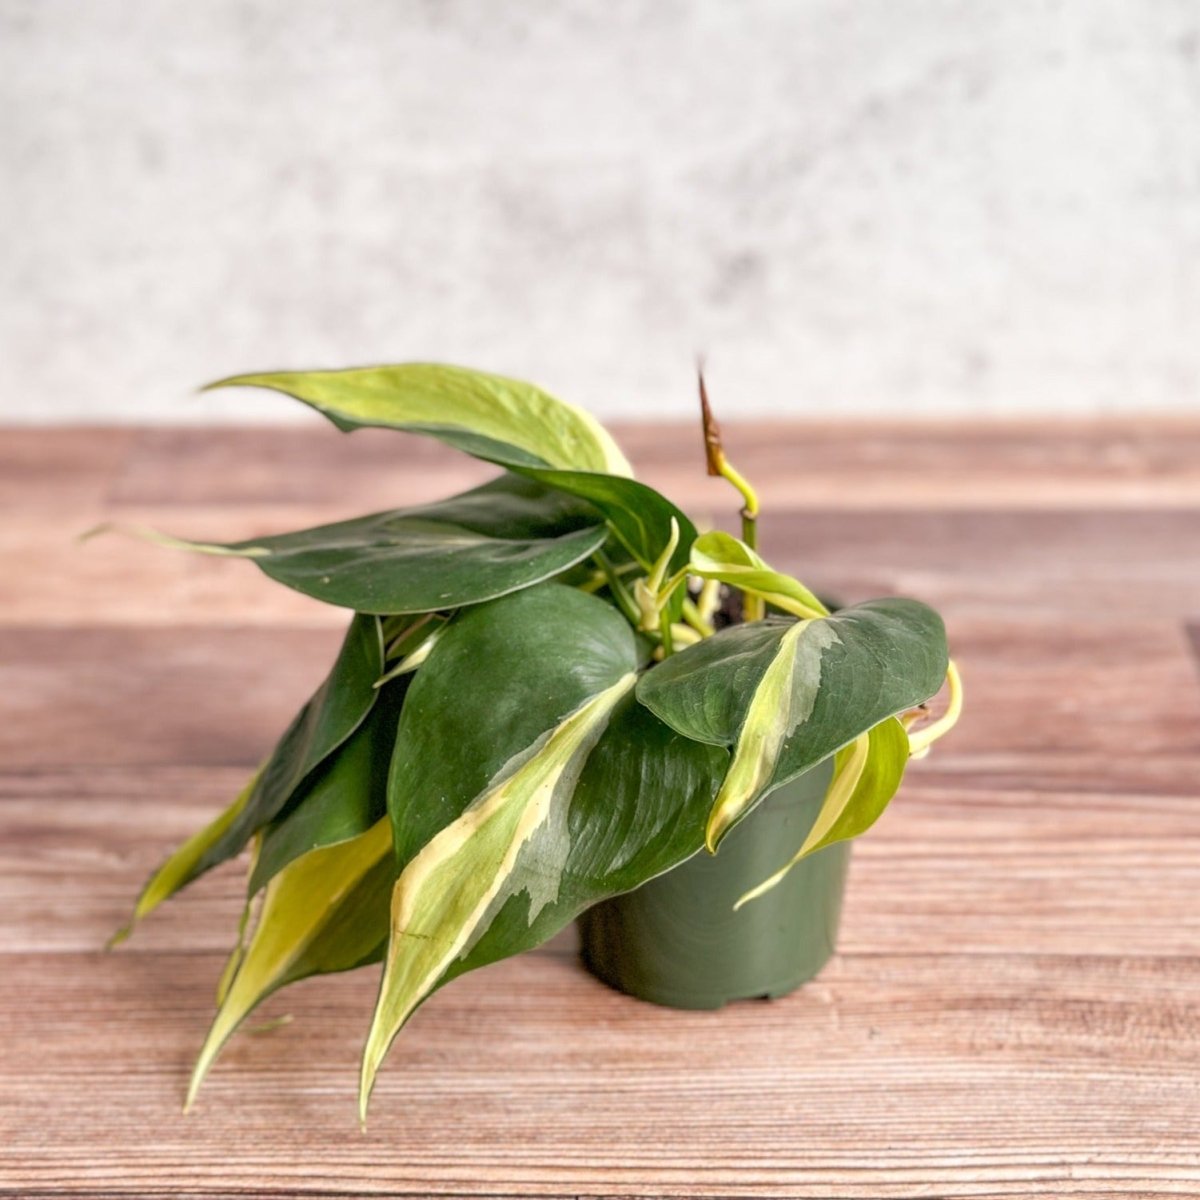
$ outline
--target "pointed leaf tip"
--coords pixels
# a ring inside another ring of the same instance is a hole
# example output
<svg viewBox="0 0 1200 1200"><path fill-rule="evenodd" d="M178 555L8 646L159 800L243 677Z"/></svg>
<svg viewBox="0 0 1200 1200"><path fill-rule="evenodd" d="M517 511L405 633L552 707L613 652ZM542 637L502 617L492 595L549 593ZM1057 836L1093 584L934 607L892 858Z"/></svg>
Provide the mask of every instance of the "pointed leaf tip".
<svg viewBox="0 0 1200 1200"><path fill-rule="evenodd" d="M375 1012L363 1054L359 1097L360 1117L363 1121L378 1071L399 1030L454 964L488 930L500 905L521 891L530 893L530 921L556 897L570 843L566 828L566 811L583 764L603 732L616 705L635 686L637 675L631 670L581 704L505 766L458 817L442 828L403 868L392 893L390 942ZM541 857L535 867L521 869L522 851L540 836Z"/></svg>

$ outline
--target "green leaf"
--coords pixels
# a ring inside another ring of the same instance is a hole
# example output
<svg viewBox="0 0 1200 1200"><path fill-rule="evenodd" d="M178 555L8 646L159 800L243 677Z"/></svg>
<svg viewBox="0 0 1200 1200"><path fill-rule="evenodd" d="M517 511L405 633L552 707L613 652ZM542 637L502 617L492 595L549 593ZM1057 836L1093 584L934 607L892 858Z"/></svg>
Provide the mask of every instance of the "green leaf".
<svg viewBox="0 0 1200 1200"><path fill-rule="evenodd" d="M836 842L852 839L867 831L877 820L899 788L909 757L908 737L900 721L893 716L853 740L835 755L834 775L818 816L801 846L781 868L738 900L734 910L775 887L801 859Z"/></svg>
<svg viewBox="0 0 1200 1200"><path fill-rule="evenodd" d="M312 850L346 841L364 833L387 814L387 776L396 737L397 724L409 678L401 678L380 689L378 701L360 727L313 774L284 812L260 831L258 846L247 889L252 896L286 865Z"/></svg>
<svg viewBox="0 0 1200 1200"><path fill-rule="evenodd" d="M639 651L629 626L604 602L555 584L534 588L466 613L447 631L412 683L403 711L389 788L398 862L407 874L411 907L403 919L408 933L441 931L434 939L397 935L391 943L398 955L365 1070L366 1089L392 1037L417 1002L455 976L543 942L597 900L634 887L696 853L703 844L703 823L728 758L725 751L682 738L634 700L629 684ZM601 694L613 699L609 717L588 706ZM592 728L584 735L578 721L586 710ZM508 874L495 867L511 858Z"/></svg>
<svg viewBox="0 0 1200 1200"><path fill-rule="evenodd" d="M669 573L674 573L687 563L689 550L697 532L690 519L668 499L652 488L635 480L608 475L546 470L522 469L521 473L554 488L587 500L603 513L619 543L648 571L670 540L672 519L680 530L679 545L671 560ZM677 619L679 605L671 607L672 619Z"/></svg>
<svg viewBox="0 0 1200 1200"><path fill-rule="evenodd" d="M705 743L734 747L733 758L710 817L706 838L710 849L767 793L845 746L865 730L927 699L939 690L947 667L946 637L940 617L929 608L912 600L890 599L849 607L825 618L795 622L773 619L729 628L669 658L640 679L637 698L682 735Z"/></svg>
<svg viewBox="0 0 1200 1200"><path fill-rule="evenodd" d="M716 531L700 535L692 546L690 560L691 573L706 579L715 579L762 598L779 609L803 619L828 615L828 609L811 591L794 578L773 570L750 546L726 533Z"/></svg>
<svg viewBox="0 0 1200 1200"><path fill-rule="evenodd" d="M279 391L314 407L344 431L365 427L386 427L433 436L469 454L588 501L602 512L620 541L647 570L667 543L672 516L679 524L682 540L671 571L684 565L696 530L686 515L655 490L630 478L631 468L609 435L589 414L548 396L532 385L458 367L424 364L401 365L339 371L241 375L210 386L259 386Z"/></svg>
<svg viewBox="0 0 1200 1200"><path fill-rule="evenodd" d="M138 898L130 923L115 935L110 944L125 940L135 923L203 873L238 854L255 833L280 813L308 776L357 729L374 704L379 692L373 685L383 669L383 645L380 621L374 616L355 615L330 674L292 722L275 749L234 803L207 827L180 846L150 878Z"/></svg>
<svg viewBox="0 0 1200 1200"><path fill-rule="evenodd" d="M524 751L580 705L638 667L638 648L630 625L605 601L556 583L548 583L463 612L445 631L411 683L400 719L389 784L389 810L392 816L398 865L403 866L481 793L516 755Z"/></svg>
<svg viewBox="0 0 1200 1200"><path fill-rule="evenodd" d="M497 909L519 891L529 895L532 914L555 899L570 847L566 819L574 786L585 760L604 728L616 703L633 688L637 676L631 671L578 707L504 769L460 816L429 841L401 872L393 893L388 954L373 1022L364 1053L360 1089L360 1116L363 1120L376 1073L390 1044L413 1010L437 985L447 970L487 928Z"/></svg>
<svg viewBox="0 0 1200 1200"><path fill-rule="evenodd" d="M587 412L559 400L528 383L488 373L439 364L413 363L347 370L248 374L221 380L210 387L253 386L277 390L311 405L345 430L366 426L383 426L432 435L474 456L513 464L632 475L629 464L609 434Z"/></svg>
<svg viewBox="0 0 1200 1200"><path fill-rule="evenodd" d="M526 894L511 896L467 955L451 966L446 980L543 943L598 901L633 889L693 856L703 848L704 823L729 760L726 751L682 738L629 695L618 704L599 742L589 755L571 801L567 822L570 846L556 899L536 911Z"/></svg>
<svg viewBox="0 0 1200 1200"><path fill-rule="evenodd" d="M598 513L591 505L519 476L507 474L478 488L434 504L373 514L300 531L230 543L197 542L146 532L153 540L201 552L246 557L274 580L326 603L375 614L421 613L479 603L553 577L597 551L609 535Z"/></svg>
<svg viewBox="0 0 1200 1200"><path fill-rule="evenodd" d="M193 1072L186 1103L190 1108L205 1076L228 1039L250 1012L269 995L287 984L313 975L346 971L379 959L388 937L388 904L394 878L390 823L385 818L352 840L314 850L292 861L268 883L255 931L236 966L232 981L223 986L223 998Z"/></svg>

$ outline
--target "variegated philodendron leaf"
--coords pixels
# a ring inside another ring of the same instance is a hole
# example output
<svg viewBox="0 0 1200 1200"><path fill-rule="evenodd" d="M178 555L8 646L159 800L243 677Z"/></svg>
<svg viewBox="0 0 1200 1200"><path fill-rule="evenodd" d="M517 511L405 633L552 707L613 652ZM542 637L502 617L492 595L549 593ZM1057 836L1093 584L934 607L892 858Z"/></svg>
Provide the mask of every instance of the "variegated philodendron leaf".
<svg viewBox="0 0 1200 1200"><path fill-rule="evenodd" d="M608 433L585 412L551 397L533 385L477 371L439 364L405 364L352 370L247 374L220 381L212 387L251 386L274 389L312 406L345 431L363 427L384 427L433 436L467 453L588 501L602 512L615 536L647 570L666 544L672 516L677 520L682 539L671 570L683 566L696 529L677 507L653 489L632 479L629 464Z"/></svg>
<svg viewBox="0 0 1200 1200"><path fill-rule="evenodd" d="M627 625L609 604L558 584L544 585L460 615L417 674L406 697L389 787L398 863L405 866L522 755L582 704L641 664L643 652ZM543 943L598 900L632 889L702 849L704 820L728 761L727 751L679 736L627 693L616 705L596 745L587 757L567 809L567 858L552 891L517 891L498 906L467 952L449 965L440 982Z"/></svg>
<svg viewBox="0 0 1200 1200"><path fill-rule="evenodd" d="M131 530L152 541L204 553L246 558L272 579L322 602L370 614L406 614L445 610L489 600L559 574L598 550L609 536L601 513L587 502L509 472L494 481L449 499L427 505L383 512L298 531L228 543L197 542L145 530Z"/></svg>
<svg viewBox="0 0 1200 1200"><path fill-rule="evenodd" d="M314 975L344 971L379 959L387 942L389 897L395 877L390 822L383 817L367 831L350 840L314 850L290 862L267 884L256 927L245 950L235 949L232 969L219 992L219 1008L194 1069L186 1103L190 1108L205 1077L225 1043L250 1012L270 994L289 983Z"/></svg>
<svg viewBox="0 0 1200 1200"><path fill-rule="evenodd" d="M631 671L590 699L508 764L462 815L437 834L406 866L394 887L389 948L374 1019L364 1054L360 1087L360 1115L363 1120L375 1075L392 1040L419 1003L432 991L453 963L467 953L487 929L492 916L517 892L527 893L531 922L545 905L557 900L560 880L570 851L567 814L576 783L588 753L597 742L618 701L634 687L636 675Z"/></svg>
<svg viewBox="0 0 1200 1200"><path fill-rule="evenodd" d="M478 457L499 461L501 455L520 464L632 476L630 465L607 431L588 412L559 400L531 384L493 374L441 364L413 363L344 370L245 374L216 382L209 387L252 386L278 390L314 407L343 429L380 425L430 435Z"/></svg>
<svg viewBox="0 0 1200 1200"><path fill-rule="evenodd" d="M631 627L610 604L571 587L547 583L463 612L444 633L411 683L401 716L389 783L389 802L399 871L388 972L363 1076L372 1078L385 1049L407 1015L487 930L494 915L518 892L529 900L526 920L556 899L563 855L569 852L568 821L574 782L621 696L632 692L639 653ZM434 942L415 936L437 929Z"/></svg>
<svg viewBox="0 0 1200 1200"><path fill-rule="evenodd" d="M774 619L729 628L669 658L639 681L637 697L675 730L698 741L733 747L732 761L707 823L706 840L710 850L766 793L828 757L880 722L919 704L937 692L948 669L944 627L936 612L912 600L890 599L849 607L827 617L794 621Z"/></svg>
<svg viewBox="0 0 1200 1200"><path fill-rule="evenodd" d="M739 899L734 910L765 893L778 884L801 859L829 845L859 836L873 825L899 788L909 757L908 737L900 721L895 716L861 734L836 754L832 779L815 821L799 849L771 876Z"/></svg>
<svg viewBox="0 0 1200 1200"><path fill-rule="evenodd" d="M724 532L715 531L700 535L692 546L689 567L691 573L705 579L719 580L760 598L777 608L801 618L812 618L828 615L828 609L812 592L797 580L773 569L746 543Z"/></svg>
<svg viewBox="0 0 1200 1200"><path fill-rule="evenodd" d="M355 732L375 704L380 692L373 686L384 668L384 648L380 622L376 616L355 615L330 674L297 715L270 756L231 806L208 826L179 847L151 877L139 897L130 924L114 935L113 944L124 939L138 920L203 873L238 854L254 834L279 815L312 773Z"/></svg>
<svg viewBox="0 0 1200 1200"><path fill-rule="evenodd" d="M399 716L411 677L401 677L378 689L378 700L360 727L305 782L283 812L260 830L248 887L250 896L262 889L271 878L291 862L310 851L350 840L367 831L387 814L387 776L395 741Z"/></svg>

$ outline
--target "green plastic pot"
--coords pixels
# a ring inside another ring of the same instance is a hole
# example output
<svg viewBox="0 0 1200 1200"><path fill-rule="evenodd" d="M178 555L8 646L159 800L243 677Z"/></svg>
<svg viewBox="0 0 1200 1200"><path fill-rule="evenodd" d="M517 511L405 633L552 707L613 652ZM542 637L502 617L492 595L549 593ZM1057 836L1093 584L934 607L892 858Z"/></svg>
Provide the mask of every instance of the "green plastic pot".
<svg viewBox="0 0 1200 1200"><path fill-rule="evenodd" d="M801 843L814 821L831 777L832 763L824 763L771 794L725 838L716 856L703 852L638 889L594 906L580 919L583 961L590 972L612 987L643 1000L680 1009L716 1009L733 1000L786 995L817 974L835 951L850 843L838 843L800 861L777 887L734 913L735 900L773 873Z"/></svg>

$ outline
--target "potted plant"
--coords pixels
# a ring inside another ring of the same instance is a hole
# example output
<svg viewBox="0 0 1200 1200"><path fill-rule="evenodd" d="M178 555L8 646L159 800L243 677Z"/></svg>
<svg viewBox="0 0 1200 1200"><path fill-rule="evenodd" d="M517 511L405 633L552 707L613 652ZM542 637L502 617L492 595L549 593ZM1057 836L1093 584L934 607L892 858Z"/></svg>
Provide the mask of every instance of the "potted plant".
<svg viewBox="0 0 1200 1200"><path fill-rule="evenodd" d="M332 669L230 807L178 849L144 886L129 927L198 876L251 846L246 909L218 990L218 1011L193 1073L187 1104L230 1035L263 998L296 979L383 962L382 980L361 1066L361 1115L387 1048L416 1007L454 977L537 945L582 915L585 962L605 981L654 1001L693 1007L788 991L820 968L833 946L849 839L870 827L898 788L906 763L954 724L961 696L939 616L916 600L885 599L832 611L802 583L770 567L756 552L757 496L729 462L704 398L708 470L733 482L743 498L741 536L698 530L669 499L637 480L611 436L587 414L519 381L443 365L411 364L358 370L245 375L214 384L274 388L312 406L345 432L371 425L430 435L501 469L493 481L443 501L235 543L196 543L142 530L156 541L249 560L274 580L353 614ZM950 680L946 715L931 722L924 704Z"/></svg>

